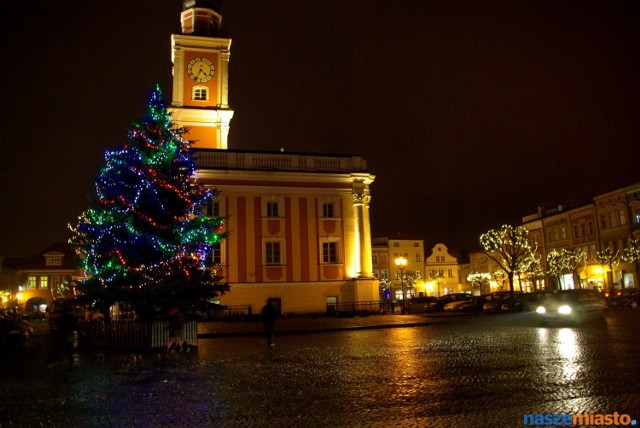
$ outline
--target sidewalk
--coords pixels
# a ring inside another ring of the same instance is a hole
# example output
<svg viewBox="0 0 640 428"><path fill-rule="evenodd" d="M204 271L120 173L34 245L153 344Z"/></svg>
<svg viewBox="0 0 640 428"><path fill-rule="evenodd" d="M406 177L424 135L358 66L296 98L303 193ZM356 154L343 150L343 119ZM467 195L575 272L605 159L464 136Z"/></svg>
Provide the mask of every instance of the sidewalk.
<svg viewBox="0 0 640 428"><path fill-rule="evenodd" d="M444 323L454 315L442 314L416 315L404 315L397 314L393 315L379 315L344 317L314 316L304 316L282 317L276 321L275 334L280 336L287 335L358 330L424 326ZM263 335L263 324L259 321L222 321L200 322L198 326L198 339L204 339L222 337L255 336Z"/></svg>

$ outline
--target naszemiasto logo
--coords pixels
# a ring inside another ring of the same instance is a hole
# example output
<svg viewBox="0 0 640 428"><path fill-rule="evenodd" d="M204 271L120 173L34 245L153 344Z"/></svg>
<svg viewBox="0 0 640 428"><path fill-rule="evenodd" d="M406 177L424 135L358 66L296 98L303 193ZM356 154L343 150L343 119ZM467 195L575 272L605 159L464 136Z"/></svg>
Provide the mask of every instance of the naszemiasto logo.
<svg viewBox="0 0 640 428"><path fill-rule="evenodd" d="M582 426L636 426L637 421L628 414L622 414L616 412L609 414L592 413L570 414L524 414L524 426L573 426L577 425Z"/></svg>

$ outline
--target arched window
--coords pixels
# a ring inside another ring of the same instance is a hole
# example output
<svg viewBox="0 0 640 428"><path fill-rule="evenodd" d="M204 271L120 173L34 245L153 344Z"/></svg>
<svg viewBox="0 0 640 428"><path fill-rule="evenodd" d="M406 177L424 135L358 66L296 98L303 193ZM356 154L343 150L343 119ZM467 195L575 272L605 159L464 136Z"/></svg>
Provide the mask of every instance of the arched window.
<svg viewBox="0 0 640 428"><path fill-rule="evenodd" d="M207 101L208 99L208 88L205 86L194 86L193 89L192 95L192 99L198 101Z"/></svg>

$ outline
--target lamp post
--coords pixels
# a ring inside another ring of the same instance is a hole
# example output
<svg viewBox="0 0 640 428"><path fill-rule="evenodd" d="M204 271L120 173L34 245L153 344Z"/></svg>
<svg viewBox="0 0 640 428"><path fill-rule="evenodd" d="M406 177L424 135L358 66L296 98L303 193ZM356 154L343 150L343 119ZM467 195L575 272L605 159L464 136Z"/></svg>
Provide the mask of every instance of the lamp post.
<svg viewBox="0 0 640 428"><path fill-rule="evenodd" d="M401 285L402 293L401 314L405 314L405 292L404 277L403 272L407 264L407 259L401 256L395 259L395 263L398 268L400 272Z"/></svg>

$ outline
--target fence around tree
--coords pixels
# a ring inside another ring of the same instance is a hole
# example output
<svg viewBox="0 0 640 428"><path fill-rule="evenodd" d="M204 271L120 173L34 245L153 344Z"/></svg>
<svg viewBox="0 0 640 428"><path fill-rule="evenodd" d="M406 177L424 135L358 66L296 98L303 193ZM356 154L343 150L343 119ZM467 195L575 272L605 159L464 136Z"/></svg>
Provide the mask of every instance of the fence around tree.
<svg viewBox="0 0 640 428"><path fill-rule="evenodd" d="M134 350L150 350L164 348L167 344L169 337L169 323L165 321L159 321L148 323L132 320L113 320L106 322L100 318L87 323L83 326L84 340L92 347L99 349ZM197 321L189 321L185 323L182 335L184 342L191 346L197 346Z"/></svg>

